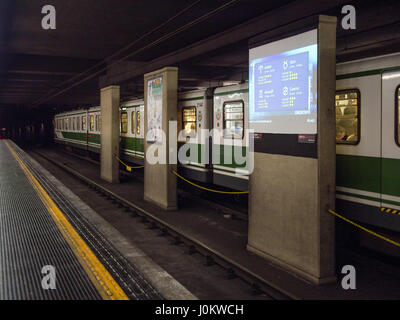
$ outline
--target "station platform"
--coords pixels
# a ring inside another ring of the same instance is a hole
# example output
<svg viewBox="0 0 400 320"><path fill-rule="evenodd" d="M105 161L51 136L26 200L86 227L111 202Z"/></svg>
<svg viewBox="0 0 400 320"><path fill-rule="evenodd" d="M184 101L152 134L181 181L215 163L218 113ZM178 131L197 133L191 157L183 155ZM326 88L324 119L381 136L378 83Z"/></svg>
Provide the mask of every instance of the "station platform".
<svg viewBox="0 0 400 320"><path fill-rule="evenodd" d="M246 250L247 240L247 224L246 220L231 219L214 208L204 203L182 197L179 198L179 211L166 211L154 205L143 200L143 183L138 179L125 179L119 184L111 184L99 179L99 166L95 164L55 150L47 149L42 152L50 158L76 171L123 198L146 210L159 219L190 235L214 251L221 252L234 262L246 268L259 277L264 279L273 286L291 294L291 298L300 299L396 299L400 299L400 293L397 289L400 285L400 273L382 272L381 268L370 260L360 259L351 252L337 252L337 282L329 284L317 286L306 281L270 262ZM341 285L341 267L345 265L354 265L357 271L357 290L344 290ZM131 237L133 241L139 241L130 231L129 221L133 220L127 213L125 217L104 217L127 237ZM179 270L166 270L179 280ZM56 175L58 168L54 167L48 169ZM181 283L190 289L190 284ZM88 193L86 201L92 196ZM71 185L78 182L71 181Z"/></svg>
<svg viewBox="0 0 400 320"><path fill-rule="evenodd" d="M136 248L47 171L10 140L0 140L0 300L40 300L44 299L67 300L84 300L177 299L196 299L188 291L152 261L142 252Z"/></svg>

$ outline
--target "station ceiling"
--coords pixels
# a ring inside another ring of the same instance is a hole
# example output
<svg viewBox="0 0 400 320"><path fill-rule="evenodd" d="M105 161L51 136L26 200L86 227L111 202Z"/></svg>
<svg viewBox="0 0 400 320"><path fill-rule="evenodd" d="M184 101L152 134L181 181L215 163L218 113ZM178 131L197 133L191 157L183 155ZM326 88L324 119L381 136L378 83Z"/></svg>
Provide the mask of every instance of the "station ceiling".
<svg viewBox="0 0 400 320"><path fill-rule="evenodd" d="M123 99L142 95L143 89L143 73L160 66L174 65L179 67L179 87L185 89L219 85L242 80L247 77L248 39L265 30L270 30L315 14L329 14L339 17L338 26L337 60L341 61L400 51L400 3L396 1L353 1L319 0L301 1L279 0L272 1L250 0L149 0L82 0L76 1L54 0L0 0L0 109L6 110L18 107L60 108L95 105L99 104L99 88L110 83L120 85ZM357 11L357 30L340 29L341 9L344 4L353 4ZM42 6L52 4L56 9L56 30L42 30Z"/></svg>

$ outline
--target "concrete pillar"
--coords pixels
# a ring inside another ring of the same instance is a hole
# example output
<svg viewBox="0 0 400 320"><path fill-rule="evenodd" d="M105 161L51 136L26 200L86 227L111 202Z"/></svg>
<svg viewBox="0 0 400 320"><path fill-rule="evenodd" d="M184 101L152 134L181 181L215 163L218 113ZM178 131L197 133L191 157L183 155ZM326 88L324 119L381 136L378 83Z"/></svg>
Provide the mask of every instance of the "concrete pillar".
<svg viewBox="0 0 400 320"><path fill-rule="evenodd" d="M119 183L119 163L115 156L119 156L119 138L120 134L119 121L120 95L120 90L119 86L111 86L101 89L101 119L102 123L101 130L101 178L106 181L112 183Z"/></svg>
<svg viewBox="0 0 400 320"><path fill-rule="evenodd" d="M170 152L174 153L177 149L177 143L176 134L171 131L172 139L170 141L169 122L177 120L177 101L178 69L174 67L167 67L144 75L144 102L145 106L144 111L144 127L145 131L144 142L145 161L144 180L144 199L157 205L166 210L177 210L177 185L176 176L171 172L176 169L176 159L170 157Z"/></svg>
<svg viewBox="0 0 400 320"><path fill-rule="evenodd" d="M249 219L248 250L260 255L312 282L318 284L335 281L335 264L334 217L327 211L334 208L335 202L335 98L336 52L336 18L320 16L315 28L318 28L318 84L317 101L318 105L317 122L317 134L315 143L302 143L301 134L267 134L262 136L262 140L255 141L254 169L249 182Z"/></svg>

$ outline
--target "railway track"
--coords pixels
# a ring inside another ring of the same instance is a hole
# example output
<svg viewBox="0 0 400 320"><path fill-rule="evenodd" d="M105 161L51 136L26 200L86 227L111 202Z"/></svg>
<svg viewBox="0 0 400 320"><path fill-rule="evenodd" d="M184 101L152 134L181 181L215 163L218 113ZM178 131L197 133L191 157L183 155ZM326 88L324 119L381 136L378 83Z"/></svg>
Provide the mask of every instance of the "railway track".
<svg viewBox="0 0 400 320"><path fill-rule="evenodd" d="M37 151L32 151L37 155L61 169L77 179L91 189L97 192L104 197L120 208L125 208L125 211L131 215L139 217L141 222L149 225L149 227L160 232L160 236L170 237L176 245L185 244L188 254L199 254L205 257L205 265L209 266L216 264L222 267L226 272L226 278L231 279L238 277L248 284L251 288L254 294L263 293L274 299L282 300L295 299L300 299L300 298L260 277L247 268L237 263L220 252L213 249L197 239L166 222L144 209L114 193L103 186L88 178L72 168L60 163Z"/></svg>
<svg viewBox="0 0 400 320"><path fill-rule="evenodd" d="M201 189L200 192L200 196L196 195L189 191L184 190L178 186L178 196L182 198L189 199L206 205L212 208L217 212L228 216L233 219L237 219L245 221L249 220L248 219L248 214L242 210L238 210L227 205L226 201L217 200L211 196L206 195ZM99 161L89 158L79 154L67 151L64 149L58 149L63 153L70 156L76 157L80 159L91 163L96 165L100 165ZM124 170L120 170L120 174L137 179L143 183L143 175L135 173L138 171L128 172ZM189 184L189 190L191 187Z"/></svg>

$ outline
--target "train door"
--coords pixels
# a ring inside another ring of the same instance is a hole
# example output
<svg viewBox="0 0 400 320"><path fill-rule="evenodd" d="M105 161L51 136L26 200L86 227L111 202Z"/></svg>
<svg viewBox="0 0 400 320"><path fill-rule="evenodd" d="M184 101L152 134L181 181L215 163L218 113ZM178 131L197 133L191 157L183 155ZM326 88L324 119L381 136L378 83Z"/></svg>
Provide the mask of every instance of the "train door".
<svg viewBox="0 0 400 320"><path fill-rule="evenodd" d="M135 157L137 156L138 146L138 135L137 131L140 130L140 111L138 107L134 107L132 108L131 109L131 125L132 145L132 150Z"/></svg>
<svg viewBox="0 0 400 320"><path fill-rule="evenodd" d="M214 93L214 125L213 146L213 178L214 184L223 186L239 190L248 190L248 164L247 157L248 149L246 131L248 124L248 84L239 85L217 88Z"/></svg>
<svg viewBox="0 0 400 320"><path fill-rule="evenodd" d="M144 156L144 135L143 131L144 127L144 105L139 105L141 106L136 107L136 113L135 120L136 126L135 131L136 149L136 153L138 157L143 158Z"/></svg>
<svg viewBox="0 0 400 320"><path fill-rule="evenodd" d="M347 218L374 225L380 221L381 173L381 74L363 75L347 76L337 80L335 101L336 115L336 209L344 214Z"/></svg>
<svg viewBox="0 0 400 320"><path fill-rule="evenodd" d="M384 210L386 214L398 213L395 210L400 210L400 123L400 70L398 71L384 72L382 75L382 149L381 172L381 207L385 208L394 209L394 210ZM400 220L397 226L400 231Z"/></svg>
<svg viewBox="0 0 400 320"><path fill-rule="evenodd" d="M143 129L144 107L145 106L141 105L140 106L136 106L132 108L131 109L131 127L132 143L132 147L134 156L138 158L142 158L144 156L144 152Z"/></svg>
<svg viewBox="0 0 400 320"><path fill-rule="evenodd" d="M127 109L123 107L120 113L120 130L121 144L121 148L122 150L126 150L129 148L128 145L128 130L129 124L128 122L130 121ZM131 127L132 129L133 125L131 122Z"/></svg>

